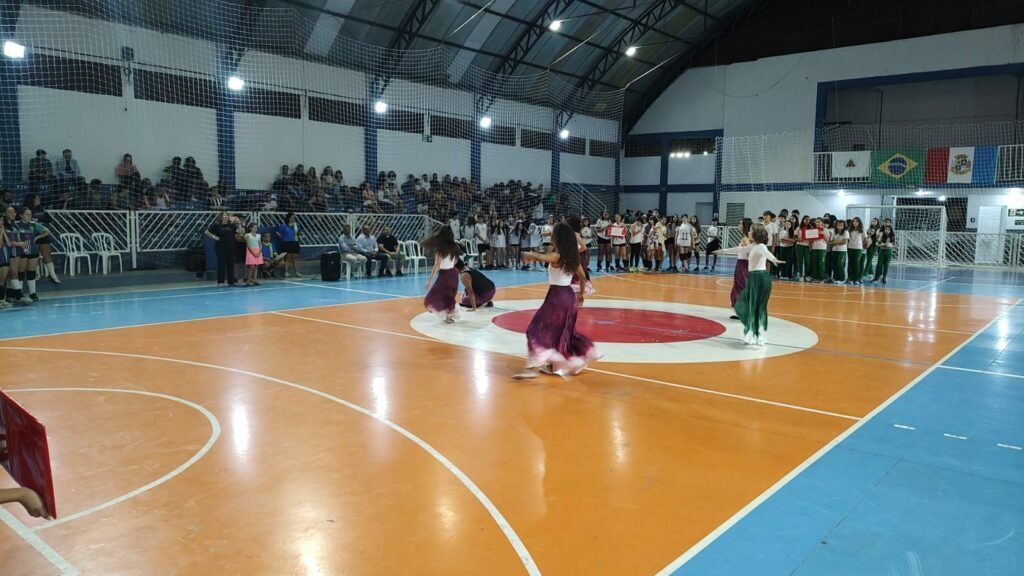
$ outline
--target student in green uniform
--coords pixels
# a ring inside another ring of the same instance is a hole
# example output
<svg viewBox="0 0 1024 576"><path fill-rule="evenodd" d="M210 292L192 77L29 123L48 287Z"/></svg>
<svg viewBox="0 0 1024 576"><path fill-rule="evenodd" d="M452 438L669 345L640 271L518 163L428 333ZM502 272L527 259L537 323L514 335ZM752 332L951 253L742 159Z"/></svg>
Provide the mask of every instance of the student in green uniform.
<svg viewBox="0 0 1024 576"><path fill-rule="evenodd" d="M846 280L847 258L848 245L850 237L849 233L846 229L846 220L838 219L835 223L834 231L829 242L832 249L832 279L837 284L843 284Z"/></svg>
<svg viewBox="0 0 1024 576"><path fill-rule="evenodd" d="M895 233L890 222L887 219L878 236L878 252L879 258L874 277L873 282L879 281L885 285L896 242Z"/></svg>
<svg viewBox="0 0 1024 576"><path fill-rule="evenodd" d="M849 284L860 285L863 274L863 265L861 261L863 254L864 242L865 240L862 220L858 217L854 217L851 221L849 233L848 256Z"/></svg>
<svg viewBox="0 0 1024 576"><path fill-rule="evenodd" d="M877 242L877 238L880 231L880 223L877 218L873 218L868 229L865 234L865 253L862 271L862 276L873 275L874 271L874 261L878 251Z"/></svg>

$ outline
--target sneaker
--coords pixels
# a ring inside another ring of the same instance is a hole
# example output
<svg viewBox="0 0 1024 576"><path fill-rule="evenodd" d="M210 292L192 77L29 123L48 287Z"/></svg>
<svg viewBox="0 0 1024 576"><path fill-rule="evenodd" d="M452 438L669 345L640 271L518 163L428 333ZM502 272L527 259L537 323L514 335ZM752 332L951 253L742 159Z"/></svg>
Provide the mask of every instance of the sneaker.
<svg viewBox="0 0 1024 576"><path fill-rule="evenodd" d="M38 301L39 299L38 295L35 293L33 293L29 295L29 298L33 301Z"/></svg>
<svg viewBox="0 0 1024 576"><path fill-rule="evenodd" d="M27 296L22 296L19 301L20 303L28 305L28 304L32 304L33 301Z"/></svg>
<svg viewBox="0 0 1024 576"><path fill-rule="evenodd" d="M0 310L7 309L9 309L13 307L13 305L5 300L0 300Z"/></svg>
<svg viewBox="0 0 1024 576"><path fill-rule="evenodd" d="M514 379L519 380L524 380L535 379L539 377L538 373L530 370L525 371L520 373L513 376Z"/></svg>

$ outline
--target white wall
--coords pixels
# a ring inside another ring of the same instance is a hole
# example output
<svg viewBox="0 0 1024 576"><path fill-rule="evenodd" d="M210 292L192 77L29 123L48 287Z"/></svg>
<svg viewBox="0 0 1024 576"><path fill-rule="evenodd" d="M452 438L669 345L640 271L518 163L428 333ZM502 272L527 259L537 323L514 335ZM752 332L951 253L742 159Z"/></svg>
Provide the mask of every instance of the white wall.
<svg viewBox="0 0 1024 576"><path fill-rule="evenodd" d="M705 193L668 193L666 205L667 214L674 215L688 214L692 215L697 212L696 207L697 203L713 203L714 195L713 191ZM704 224L709 224L709 221Z"/></svg>
<svg viewBox="0 0 1024 576"><path fill-rule="evenodd" d="M660 185L661 156L655 156L653 157L642 157L624 158L621 165L622 171L622 181L623 185Z"/></svg>
<svg viewBox="0 0 1024 576"><path fill-rule="evenodd" d="M723 129L726 136L765 134L813 129L815 125L817 86L819 82L1006 64L1024 61L1024 24L993 28L768 58L718 67L691 69L674 82L658 99L636 125L631 134L712 129Z"/></svg>
<svg viewBox="0 0 1024 576"><path fill-rule="evenodd" d="M658 208L659 204L659 193L624 193L620 195L620 202L619 211L624 212L629 209L636 211L638 210L645 211Z"/></svg>
<svg viewBox="0 0 1024 576"><path fill-rule="evenodd" d="M882 204L884 194L867 191L848 192L841 197L836 191L811 191L773 192L755 191L753 192L722 192L719 203L719 213L724 218L727 211L727 203L743 203L745 216L755 219L768 209L777 214L781 209L798 209L802 215L819 216L828 213L845 217L847 206L853 204Z"/></svg>
<svg viewBox="0 0 1024 576"><path fill-rule="evenodd" d="M51 162L60 159L63 148L71 148L85 179L98 178L108 183L116 182L114 169L126 152L131 154L143 177L158 181L173 156L194 156L209 183L214 184L218 177L215 110L26 86L18 86L18 96L22 115L33 120L21 124L22 148L25 152L23 176L27 175L27 166L36 149L45 149Z"/></svg>
<svg viewBox="0 0 1024 576"><path fill-rule="evenodd" d="M968 198L966 227L974 231L977 227L977 219L980 206L987 206L994 205L1017 209L1024 208L1024 193L1017 189L1011 192L1009 189L993 188L994 189L972 190ZM1018 218L1006 218L1007 230L1024 230L1024 226L1018 226L1014 223Z"/></svg>
<svg viewBox="0 0 1024 576"><path fill-rule="evenodd" d="M445 174L461 177L471 178L470 157L471 141L434 136L431 143L423 142L421 135L380 129L378 133L378 171L394 170L402 181L408 173L419 175L437 173L442 179Z"/></svg>
<svg viewBox="0 0 1024 576"><path fill-rule="evenodd" d="M700 184L715 183L715 167L716 157L714 153L706 155L695 155L688 158L668 158L668 184Z"/></svg>
<svg viewBox="0 0 1024 576"><path fill-rule="evenodd" d="M310 121L302 121L303 139L301 154L306 166L316 166L319 175L325 166L330 166L335 170L342 170L347 186L356 186L365 179L364 132L363 128ZM271 179L262 186L269 186Z"/></svg>
<svg viewBox="0 0 1024 576"><path fill-rule="evenodd" d="M550 188L551 162L551 152L542 150L503 146L487 143L481 143L481 175L482 185L486 187L498 182L506 182L510 180L521 180L525 183L532 182L535 186L543 182L545 188Z"/></svg>
<svg viewBox="0 0 1024 576"><path fill-rule="evenodd" d="M560 153L560 179L564 182L574 182L598 185L615 185L615 160L611 158L578 155L565 153Z"/></svg>
<svg viewBox="0 0 1024 576"><path fill-rule="evenodd" d="M273 117L244 113L236 113L235 118L236 144L236 187L243 189L268 189L279 172L281 164L287 164L293 168L295 164L304 163L303 136L302 121L294 119ZM358 179L362 179L361 172Z"/></svg>

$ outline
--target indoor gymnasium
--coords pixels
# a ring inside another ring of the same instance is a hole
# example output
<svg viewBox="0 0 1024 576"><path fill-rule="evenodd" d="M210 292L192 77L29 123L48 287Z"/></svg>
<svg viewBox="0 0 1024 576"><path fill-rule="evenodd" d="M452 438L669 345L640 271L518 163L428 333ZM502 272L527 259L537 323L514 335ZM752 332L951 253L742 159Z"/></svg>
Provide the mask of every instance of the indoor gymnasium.
<svg viewBox="0 0 1024 576"><path fill-rule="evenodd" d="M0 31L0 576L622 575L635 576L1020 576L1024 566L1024 1L993 0L1 0Z"/></svg>

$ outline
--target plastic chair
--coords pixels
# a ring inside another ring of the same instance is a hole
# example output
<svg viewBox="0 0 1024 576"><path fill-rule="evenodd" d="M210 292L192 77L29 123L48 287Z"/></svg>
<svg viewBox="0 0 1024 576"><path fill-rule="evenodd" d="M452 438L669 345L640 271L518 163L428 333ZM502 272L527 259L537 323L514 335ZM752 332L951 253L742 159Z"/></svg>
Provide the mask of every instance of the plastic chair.
<svg viewBox="0 0 1024 576"><path fill-rule="evenodd" d="M103 274L108 274L110 271L110 263L111 259L116 258L119 265L119 272L123 273L122 253L115 248L113 235L106 233L98 233L92 233L91 239L93 245L96 249L96 254L98 259L97 268L99 268L101 261Z"/></svg>
<svg viewBox="0 0 1024 576"><path fill-rule="evenodd" d="M62 233L60 236L60 242L65 251L64 270L64 274L74 277L79 269L78 260L85 258L89 274L92 274L91 257L89 253L85 250L85 243L83 237L77 233Z"/></svg>
<svg viewBox="0 0 1024 576"><path fill-rule="evenodd" d="M406 261L414 266L414 273L418 274L421 261L426 268L426 259L422 253L422 249L418 241L410 240L402 243L406 257Z"/></svg>
<svg viewBox="0 0 1024 576"><path fill-rule="evenodd" d="M466 265L471 265L478 260L479 255L475 243L467 239L462 239L460 243L463 249L463 254L462 258Z"/></svg>

